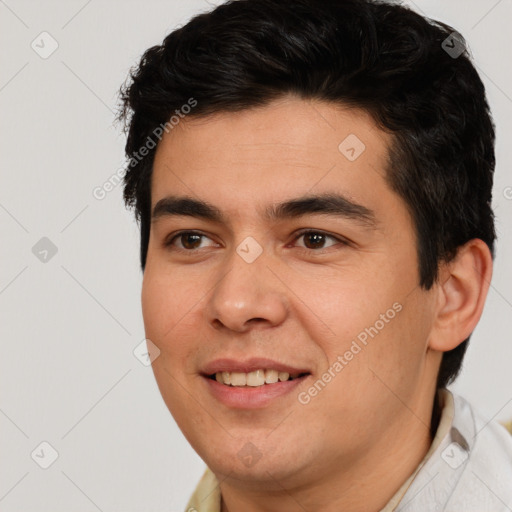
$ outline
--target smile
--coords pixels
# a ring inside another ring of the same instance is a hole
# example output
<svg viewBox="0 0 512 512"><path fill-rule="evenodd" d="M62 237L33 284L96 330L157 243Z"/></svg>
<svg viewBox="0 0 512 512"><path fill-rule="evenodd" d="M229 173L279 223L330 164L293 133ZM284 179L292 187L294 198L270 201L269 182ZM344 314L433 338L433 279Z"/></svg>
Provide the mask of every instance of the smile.
<svg viewBox="0 0 512 512"><path fill-rule="evenodd" d="M201 380L206 385L205 392L216 401L230 408L241 409L254 409L263 408L275 402L283 406L282 400L297 396L293 391L312 375L311 369L306 366L295 366L267 358L258 357L242 360L224 357L211 361L200 369Z"/></svg>
<svg viewBox="0 0 512 512"><path fill-rule="evenodd" d="M213 379L222 384L235 387L255 387L293 380L306 375L306 373L299 373L291 374L287 372L283 372L272 369L259 369L248 373L236 372L229 372L225 371L216 373L209 376L210 379Z"/></svg>

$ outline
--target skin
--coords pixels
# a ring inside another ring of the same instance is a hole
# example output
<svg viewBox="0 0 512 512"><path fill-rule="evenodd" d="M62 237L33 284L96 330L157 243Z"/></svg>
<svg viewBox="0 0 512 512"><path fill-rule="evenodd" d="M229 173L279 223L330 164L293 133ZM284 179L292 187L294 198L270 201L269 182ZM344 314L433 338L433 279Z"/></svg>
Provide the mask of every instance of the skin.
<svg viewBox="0 0 512 512"><path fill-rule="evenodd" d="M188 441L220 480L223 512L242 510L247 512L289 510L365 512L381 510L419 464L431 445L430 426L437 374L443 352L455 347L471 333L480 317L491 276L492 262L487 246L478 239L467 243L453 262L441 266L439 280L429 292L420 287L414 225L404 201L391 190L385 179L390 135L378 129L368 113L336 105L286 96L263 107L236 113L222 113L202 118L186 118L161 140L157 149L151 186L152 206L167 195L188 196L211 203L226 215L226 222L218 223L186 216L159 216L152 224L142 290L142 305L146 336L161 350L152 367L163 399ZM297 367L308 368L312 374L295 391L256 410L243 410L227 407L213 398L200 371L205 364L222 356L246 361L250 356L266 357ZM374 212L376 223L370 228L359 220L311 213L301 218L267 221L262 213L267 206L301 196L336 192ZM297 394L308 390L366 328L372 326L397 302L402 308L308 404L300 404ZM350 134L355 134L367 147L355 161L349 161L337 146ZM250 235L264 251L253 263L246 263L235 250ZM262 457L250 468L236 455L250 441ZM296 232L304 228L328 234L316 245ZM196 230L205 236L198 241L180 237L165 245L180 230Z"/></svg>

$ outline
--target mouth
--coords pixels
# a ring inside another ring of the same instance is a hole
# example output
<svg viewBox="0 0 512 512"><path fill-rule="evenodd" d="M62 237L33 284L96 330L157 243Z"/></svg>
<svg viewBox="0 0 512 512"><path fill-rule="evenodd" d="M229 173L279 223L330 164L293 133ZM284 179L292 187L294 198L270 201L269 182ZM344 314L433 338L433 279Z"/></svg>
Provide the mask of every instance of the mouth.
<svg viewBox="0 0 512 512"><path fill-rule="evenodd" d="M275 402L284 406L283 400L293 399L294 391L307 379L312 376L312 372L306 368L295 367L265 358L254 358L244 361L239 361L232 359L225 358L215 360L203 367L201 372L208 394L217 401L230 408L239 409L259 409L269 406Z"/></svg>
<svg viewBox="0 0 512 512"><path fill-rule="evenodd" d="M248 373L240 372L232 372L224 371L211 374L207 376L209 379L217 381L218 383L233 387L254 387L267 386L281 382L285 382L300 379L311 374L307 372L299 372L292 373L280 371L273 369L259 369Z"/></svg>
<svg viewBox="0 0 512 512"><path fill-rule="evenodd" d="M216 401L232 409L261 409L275 403L284 406L283 400L293 400L296 388L313 375L309 368L288 365L268 358L254 357L243 361L229 358L218 359L212 361L202 368L200 373L206 386L205 391Z"/></svg>

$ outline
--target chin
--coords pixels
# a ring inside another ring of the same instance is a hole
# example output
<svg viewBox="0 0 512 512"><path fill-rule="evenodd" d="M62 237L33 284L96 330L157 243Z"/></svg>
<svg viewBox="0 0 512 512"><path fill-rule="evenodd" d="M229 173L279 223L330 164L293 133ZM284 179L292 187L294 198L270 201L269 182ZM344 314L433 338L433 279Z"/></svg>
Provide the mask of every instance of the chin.
<svg viewBox="0 0 512 512"><path fill-rule="evenodd" d="M286 467L282 465L276 466L275 461L262 459L252 467L248 467L244 464L237 462L228 463L224 460L218 461L218 465L213 461L208 466L220 481L236 481L237 486L249 489L264 489L269 492L272 491L281 491L285 482L286 482L297 473L297 469Z"/></svg>
<svg viewBox="0 0 512 512"><path fill-rule="evenodd" d="M290 446L289 455L282 451L286 448L281 444L280 453L273 447L258 448L262 443L247 441L241 442L233 442L228 450L208 450L210 453L201 456L209 468L221 479L229 478L234 480L247 482L249 488L251 483L257 484L268 483L268 488L273 489L275 483L288 480L300 472L301 461L298 460L296 448ZM276 490L283 488L278 486Z"/></svg>

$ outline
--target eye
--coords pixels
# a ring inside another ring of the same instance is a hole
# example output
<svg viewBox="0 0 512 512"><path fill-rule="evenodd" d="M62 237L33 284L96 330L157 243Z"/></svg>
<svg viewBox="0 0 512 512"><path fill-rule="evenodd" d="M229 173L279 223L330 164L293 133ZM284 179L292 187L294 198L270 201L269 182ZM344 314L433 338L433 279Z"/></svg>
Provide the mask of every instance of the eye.
<svg viewBox="0 0 512 512"><path fill-rule="evenodd" d="M339 244L348 246L348 242L338 237L316 230L304 230L295 236L294 243L302 238L304 241L302 246L297 246L308 251L320 252L324 249L328 249L331 247ZM181 231L170 236L168 240L164 242L164 246L172 248L176 250L190 253L208 246L201 243L205 240L210 240L215 244L208 236L200 232L192 231ZM329 245L325 245L328 240L333 242Z"/></svg>
<svg viewBox="0 0 512 512"><path fill-rule="evenodd" d="M303 231L299 233L295 240L296 241L302 238L304 239L304 245L300 247L310 250L314 250L325 249L333 246L337 244L347 245L347 242L340 238L328 234L321 231L309 230L307 231ZM335 242L329 246L325 247L325 243L327 239L331 239Z"/></svg>
<svg viewBox="0 0 512 512"><path fill-rule="evenodd" d="M202 239L208 238L207 236L199 232L191 231L182 231L171 236L169 240L163 244L167 247L172 247L178 250L190 252L205 247L201 245ZM180 242L178 246L174 243L176 241Z"/></svg>

